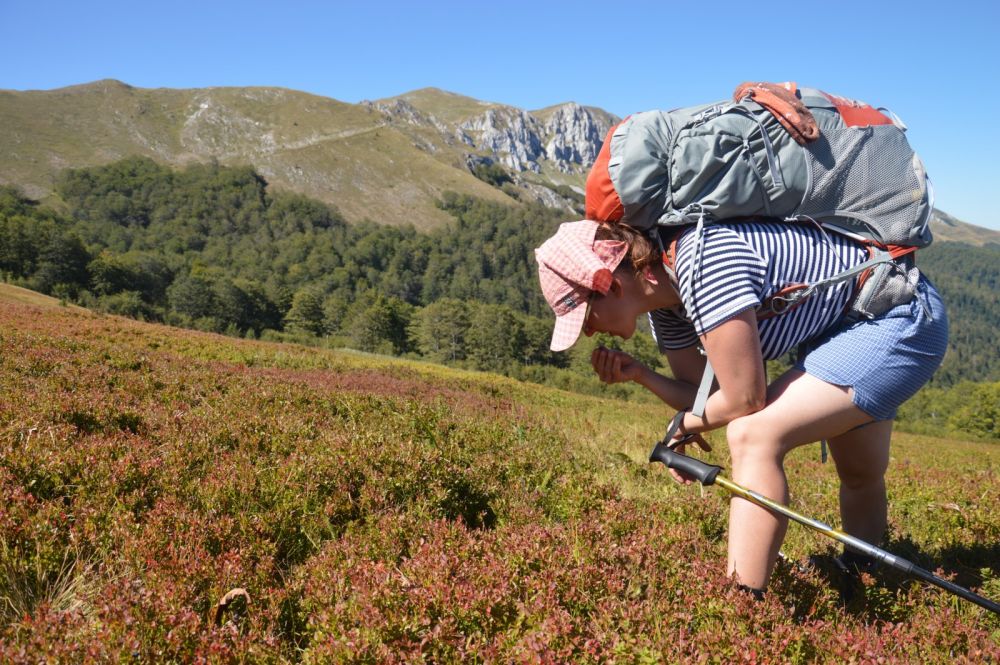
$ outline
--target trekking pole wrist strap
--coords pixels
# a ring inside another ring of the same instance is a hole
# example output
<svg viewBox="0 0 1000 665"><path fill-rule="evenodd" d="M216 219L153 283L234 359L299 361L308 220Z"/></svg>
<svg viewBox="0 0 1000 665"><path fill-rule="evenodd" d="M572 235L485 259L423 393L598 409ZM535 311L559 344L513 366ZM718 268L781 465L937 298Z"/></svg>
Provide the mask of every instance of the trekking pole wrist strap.
<svg viewBox="0 0 1000 665"><path fill-rule="evenodd" d="M669 424L665 435L662 441L664 445L669 446L675 435L679 433L684 436L689 436L689 433L684 429L683 424L684 417L689 412L686 410L681 410L672 418Z"/></svg>

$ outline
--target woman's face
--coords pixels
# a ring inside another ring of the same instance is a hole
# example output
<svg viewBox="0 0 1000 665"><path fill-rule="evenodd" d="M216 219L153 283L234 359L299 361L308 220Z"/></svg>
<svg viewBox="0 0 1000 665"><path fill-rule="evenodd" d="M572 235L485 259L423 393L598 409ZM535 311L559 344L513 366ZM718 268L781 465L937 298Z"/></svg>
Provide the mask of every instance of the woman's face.
<svg viewBox="0 0 1000 665"><path fill-rule="evenodd" d="M607 333L627 340L634 334L636 327L636 318L641 312L638 306L638 294L634 292L636 286L633 279L620 279L617 272L614 281L607 294L593 293L588 305L589 310L583 325L583 333L589 337L597 333Z"/></svg>

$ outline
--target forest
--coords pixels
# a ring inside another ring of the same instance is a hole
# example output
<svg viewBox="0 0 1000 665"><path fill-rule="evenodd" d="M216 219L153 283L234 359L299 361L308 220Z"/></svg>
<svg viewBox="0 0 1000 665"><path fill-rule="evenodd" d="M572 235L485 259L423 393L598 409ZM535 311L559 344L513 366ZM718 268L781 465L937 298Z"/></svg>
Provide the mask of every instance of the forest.
<svg viewBox="0 0 1000 665"><path fill-rule="evenodd" d="M67 170L56 180L54 205L42 206L10 187L0 187L0 278L103 312L229 335L289 341L412 357L493 372L580 391L632 394L632 387L598 385L589 372L587 358L596 342L624 348L654 366L660 366L653 341L643 333L626 342L606 338L590 340L564 355L547 351L552 317L537 288L533 251L567 217L565 212L534 205L506 206L448 192L438 203L455 221L430 233L379 224L376 210L362 223L349 223L331 206L295 194L271 190L264 178L250 168L203 164L177 170L135 156L101 167ZM952 325L952 348L928 390L936 390L938 401L975 394L977 381L995 396L1000 374L995 332L1000 321L997 287L1000 280L1000 248L938 243L920 252L919 266L935 281L948 303ZM909 420L927 429L944 425L991 438L999 436L993 420L966 419L956 424L911 408Z"/></svg>

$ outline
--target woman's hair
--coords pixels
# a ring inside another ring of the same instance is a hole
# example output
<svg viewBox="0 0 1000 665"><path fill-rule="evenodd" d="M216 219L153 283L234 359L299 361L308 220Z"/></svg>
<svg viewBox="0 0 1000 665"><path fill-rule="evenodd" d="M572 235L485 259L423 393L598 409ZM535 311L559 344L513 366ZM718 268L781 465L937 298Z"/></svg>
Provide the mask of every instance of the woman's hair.
<svg viewBox="0 0 1000 665"><path fill-rule="evenodd" d="M625 258L629 263L636 276L640 274L648 267L660 261L660 251L646 235L629 226L618 223L601 222L595 236L595 240L613 240L625 242L629 246L629 251Z"/></svg>

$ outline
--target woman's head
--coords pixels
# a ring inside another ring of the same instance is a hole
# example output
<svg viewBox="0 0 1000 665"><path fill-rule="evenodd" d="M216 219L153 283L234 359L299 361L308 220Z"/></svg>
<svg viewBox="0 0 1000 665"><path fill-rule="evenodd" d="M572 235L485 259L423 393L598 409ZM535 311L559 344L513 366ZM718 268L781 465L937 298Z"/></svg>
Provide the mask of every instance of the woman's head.
<svg viewBox="0 0 1000 665"><path fill-rule="evenodd" d="M552 351L562 351L572 346L578 338L587 318L588 306L594 299L606 295L614 288L619 297L623 280L615 276L617 270L627 283L641 273L648 273L649 268L656 263L658 255L646 237L628 227L585 220L561 224L556 234L535 250L539 268L539 279L544 296L556 315L556 323L551 344ZM629 335L634 328L634 316L631 316L631 327L624 336Z"/></svg>
<svg viewBox="0 0 1000 665"><path fill-rule="evenodd" d="M623 224L599 222L595 235L595 240L607 240L624 242L628 246L628 251L622 263L631 268L635 275L643 274L647 269L658 264L660 260L660 253L647 236L631 227Z"/></svg>

